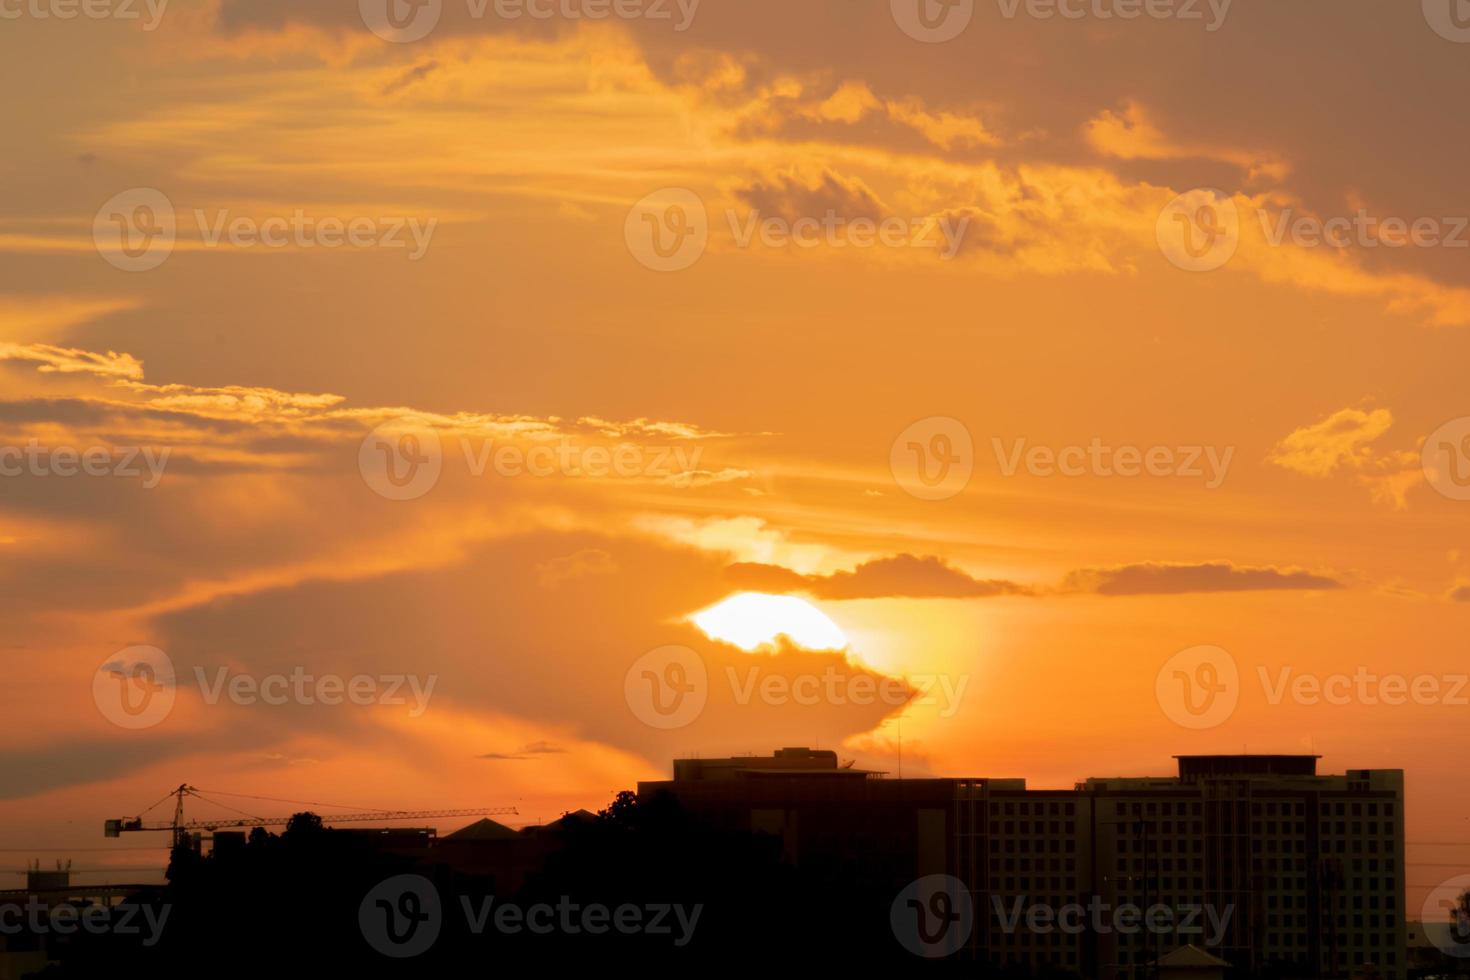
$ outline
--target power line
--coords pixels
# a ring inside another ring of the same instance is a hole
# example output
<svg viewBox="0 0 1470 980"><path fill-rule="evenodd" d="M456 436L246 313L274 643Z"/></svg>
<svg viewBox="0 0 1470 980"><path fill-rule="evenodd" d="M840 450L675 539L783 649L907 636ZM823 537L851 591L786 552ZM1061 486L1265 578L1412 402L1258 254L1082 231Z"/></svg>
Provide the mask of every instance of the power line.
<svg viewBox="0 0 1470 980"><path fill-rule="evenodd" d="M43 845L30 847L0 847L0 853L49 852L99 852L108 853L118 851L166 851L171 849L169 845L145 846L95 847L75 847L62 845L54 846Z"/></svg>

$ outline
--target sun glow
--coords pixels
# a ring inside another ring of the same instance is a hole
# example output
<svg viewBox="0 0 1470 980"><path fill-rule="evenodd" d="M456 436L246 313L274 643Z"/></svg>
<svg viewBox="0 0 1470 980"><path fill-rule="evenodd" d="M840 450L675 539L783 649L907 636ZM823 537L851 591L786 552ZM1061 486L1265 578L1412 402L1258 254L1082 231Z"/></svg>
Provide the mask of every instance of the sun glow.
<svg viewBox="0 0 1470 980"><path fill-rule="evenodd" d="M748 652L774 642L778 636L785 636L796 645L812 650L840 650L846 648L849 641L837 624L808 601L796 597L742 592L689 617L711 639L728 642Z"/></svg>

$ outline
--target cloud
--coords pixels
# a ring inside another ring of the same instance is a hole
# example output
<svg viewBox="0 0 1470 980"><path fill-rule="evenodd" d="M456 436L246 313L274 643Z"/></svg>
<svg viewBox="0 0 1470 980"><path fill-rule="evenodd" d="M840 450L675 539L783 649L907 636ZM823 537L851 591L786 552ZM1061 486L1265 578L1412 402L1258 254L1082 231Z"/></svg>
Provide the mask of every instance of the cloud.
<svg viewBox="0 0 1470 980"><path fill-rule="evenodd" d="M97 320L115 313L137 309L142 302L135 298L128 298L52 295L43 294L36 296L13 295L0 298L0 339L24 340L33 343L81 324Z"/></svg>
<svg viewBox="0 0 1470 980"><path fill-rule="evenodd" d="M382 95L391 95L408 87L416 82L426 78L440 68L440 62L433 60L412 67L389 82L380 90Z"/></svg>
<svg viewBox="0 0 1470 980"><path fill-rule="evenodd" d="M556 588L566 582L593 576L611 575L619 570L611 554L601 549L583 549L570 555L559 557L537 565L536 570L540 584L546 588Z"/></svg>
<svg viewBox="0 0 1470 980"><path fill-rule="evenodd" d="M704 487L740 481L755 476L752 471L728 467L718 471L704 470L688 470L669 475L665 480L668 484L681 489Z"/></svg>
<svg viewBox="0 0 1470 980"><path fill-rule="evenodd" d="M1470 602L1470 585L1460 585L1451 590L1449 597L1451 601L1460 602Z"/></svg>
<svg viewBox="0 0 1470 980"><path fill-rule="evenodd" d="M1065 580L1064 591L1085 592L1108 596L1118 596L1289 590L1322 590L1343 588L1343 583L1332 578L1300 570L1269 567L1237 567L1225 561L1195 564L1143 563L1104 569L1084 569L1070 573Z"/></svg>
<svg viewBox="0 0 1470 980"><path fill-rule="evenodd" d="M544 741L537 741L525 745L518 750L507 752L493 752L481 754L476 757L483 760L500 761L517 761L532 760L544 755L557 754L564 754L566 750Z"/></svg>
<svg viewBox="0 0 1470 980"><path fill-rule="evenodd" d="M886 209L875 193L859 179L844 177L830 170L824 169L813 177L805 177L793 172L778 173L736 190L736 197L749 207L765 216L774 216L793 221L806 217L822 217L830 213L849 220L860 218L881 219Z"/></svg>
<svg viewBox="0 0 1470 980"><path fill-rule="evenodd" d="M1406 450L1380 450L1374 445L1394 425L1393 413L1387 409L1344 408L1312 424L1296 429L1281 440L1267 457L1268 462L1307 477L1323 479L1342 473L1350 474L1354 482L1367 488L1374 501L1402 509L1407 506L1406 493L1425 480L1417 453Z"/></svg>
<svg viewBox="0 0 1470 980"><path fill-rule="evenodd" d="M88 374L108 378L136 380L143 377L143 363L129 354L112 352L100 353L43 344L24 344L0 342L0 361L14 361L35 366L43 374Z"/></svg>
<svg viewBox="0 0 1470 980"><path fill-rule="evenodd" d="M1009 581L976 579L932 556L918 557L908 553L867 561L851 571L841 571L828 575L802 575L782 567L750 563L738 563L727 568L727 575L737 586L754 591L781 592L804 592L818 598L837 600L883 598L971 598L1029 593L1028 588Z"/></svg>
<svg viewBox="0 0 1470 980"><path fill-rule="evenodd" d="M1252 152L1226 146L1179 143L1167 137L1146 109L1134 100L1125 103L1121 111L1105 110L1087 122L1085 129L1086 138L1093 149L1104 155L1125 160L1166 160L1215 159L1230 163L1244 169L1250 177L1266 177L1278 182L1288 177L1290 166L1269 152Z"/></svg>
<svg viewBox="0 0 1470 980"><path fill-rule="evenodd" d="M1371 445L1393 425L1393 414L1387 409L1366 410L1345 408L1313 424L1299 428L1281 440L1268 458L1269 462L1301 474L1314 477L1326 477L1342 469L1360 469L1373 463L1374 455Z"/></svg>

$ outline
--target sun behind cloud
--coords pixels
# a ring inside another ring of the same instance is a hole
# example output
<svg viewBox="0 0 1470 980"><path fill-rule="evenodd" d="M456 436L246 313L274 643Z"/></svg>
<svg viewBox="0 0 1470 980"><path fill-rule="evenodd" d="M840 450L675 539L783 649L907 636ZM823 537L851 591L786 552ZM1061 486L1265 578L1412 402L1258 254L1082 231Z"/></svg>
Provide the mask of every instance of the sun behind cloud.
<svg viewBox="0 0 1470 980"><path fill-rule="evenodd" d="M813 650L843 650L850 644L847 637L836 623L808 601L794 596L781 596L762 593L739 593L689 617L709 638L730 643L748 652L770 643L783 635L799 646Z"/></svg>

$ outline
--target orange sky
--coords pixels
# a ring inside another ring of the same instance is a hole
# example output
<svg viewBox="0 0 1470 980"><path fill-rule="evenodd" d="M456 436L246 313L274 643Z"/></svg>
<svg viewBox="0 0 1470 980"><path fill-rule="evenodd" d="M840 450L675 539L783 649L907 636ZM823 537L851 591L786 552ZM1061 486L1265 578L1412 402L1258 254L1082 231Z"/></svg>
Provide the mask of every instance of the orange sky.
<svg viewBox="0 0 1470 980"><path fill-rule="evenodd" d="M183 780L244 793L385 807L520 806L522 822L553 816L667 771L671 757L819 744L878 768L913 774L1024 776L1047 787L1094 775L1166 773L1176 752L1317 751L1324 769L1406 769L1411 842L1463 840L1467 807L1456 746L1470 718L1464 638L1470 588L1469 507L1449 467L1470 451L1463 367L1470 355L1463 165L1467 123L1446 94L1465 89L1470 51L1414 3L1345 9L1236 0L1216 30L1186 19L1005 16L1010 5L974 0L962 31L938 43L905 34L904 0L662 3L672 18L511 18L448 0L423 38L384 40L351 2L171 0L151 19L38 17L38 2L0 24L6 153L0 155L0 448L168 450L160 477L20 472L0 477L0 592L11 681L0 705L0 847L17 860L101 845L100 820L134 813ZM427 707L209 702L195 671L261 676L312 674L435 677ZM804 596L851 641L847 650L744 649L705 634L686 618L739 591ZM166 651L181 678L171 712L151 728L120 729L95 702L97 666L140 643ZM779 677L888 678L948 686L957 703L743 702L729 680L754 670ZM693 648L707 669L708 703L687 725L655 728L629 702L629 667L667 645ZM1202 644L1226 650L1239 674L1236 709L1211 728L1178 725L1156 683L1171 656ZM1427 703L1271 696L1284 670L1322 680L1361 671L1439 684ZM377 455L433 441L441 451L438 480L410 500L389 499ZM173 247L140 269L106 230L163 196ZM1363 214L1378 222L1341 249L1278 233L1283 221ZM1469 868L1470 848L1411 847L1409 882L1425 888ZM1233 219L1224 262L1171 236L1203 206ZM1393 247L1384 219L1429 220L1441 242ZM911 445L953 457L948 482L923 483ZM137 853L97 853L86 864L137 865ZM653 248L653 231L692 250Z"/></svg>

